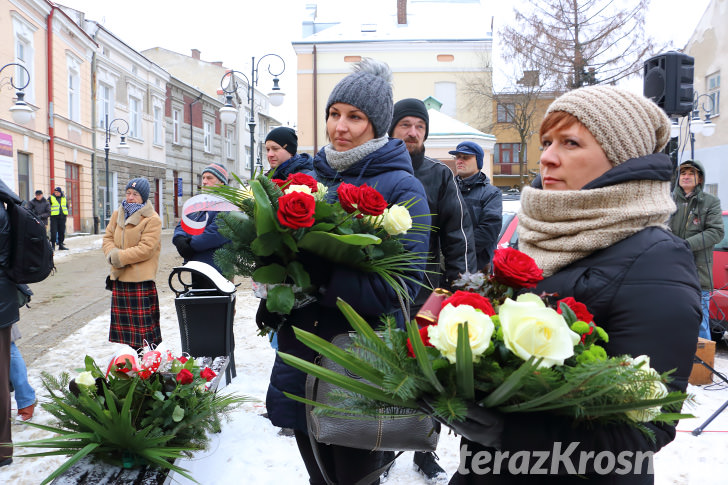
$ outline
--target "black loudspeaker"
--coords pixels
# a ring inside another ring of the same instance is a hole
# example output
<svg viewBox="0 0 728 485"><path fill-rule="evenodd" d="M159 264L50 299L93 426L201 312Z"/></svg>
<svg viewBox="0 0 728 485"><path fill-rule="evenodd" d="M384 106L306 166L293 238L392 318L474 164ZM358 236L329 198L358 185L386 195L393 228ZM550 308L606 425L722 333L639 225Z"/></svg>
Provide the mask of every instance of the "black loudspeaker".
<svg viewBox="0 0 728 485"><path fill-rule="evenodd" d="M678 52L671 51L653 57L645 61L643 72L643 95L655 101L669 116L685 116L693 110L693 92L694 58Z"/></svg>

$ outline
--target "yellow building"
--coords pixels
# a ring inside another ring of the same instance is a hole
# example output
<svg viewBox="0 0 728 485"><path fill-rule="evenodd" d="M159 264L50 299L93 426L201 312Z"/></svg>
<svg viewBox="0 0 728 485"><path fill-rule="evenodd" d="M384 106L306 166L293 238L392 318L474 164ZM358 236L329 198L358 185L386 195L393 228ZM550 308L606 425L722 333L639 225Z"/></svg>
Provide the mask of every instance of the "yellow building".
<svg viewBox="0 0 728 485"><path fill-rule="evenodd" d="M540 147L539 127L547 108L556 97L553 92L523 93L500 93L495 95L493 101L493 127L492 132L496 138L493 154L493 185L505 190L512 188L520 188L530 183L539 171ZM519 159L524 138L526 147L523 163Z"/></svg>
<svg viewBox="0 0 728 485"><path fill-rule="evenodd" d="M0 74L4 83L10 75L16 84L28 82L24 90L25 100L33 110L33 116L27 123L17 124L11 118L9 109L15 102L15 90L3 89L0 93L0 136L6 156L0 156L0 177L24 199L30 199L38 188L48 197L56 186L62 187L67 197L69 213L67 224L67 232L90 232L93 228L92 200L91 99L91 57L96 44L82 29L61 10L50 2L39 0L0 0L0 62L21 64L25 70L11 65Z"/></svg>
<svg viewBox="0 0 728 485"><path fill-rule="evenodd" d="M484 64L489 66L492 46L491 20L478 2L416 2L379 2L374 0L360 5L347 5L346 17L357 21L328 20L312 6L309 12L311 18L304 22L305 38L292 43L297 56L297 82L299 151L315 152L327 143L325 131L325 109L328 96L336 84L351 71L352 65L367 56L387 63L393 71L393 92L395 101L410 97L422 99L433 97L442 103L441 112L474 127L483 117L472 109L466 93L467 83L480 78L490 87L492 71L483 69ZM441 16L445 4L450 18L458 18L458 22L443 22Z"/></svg>

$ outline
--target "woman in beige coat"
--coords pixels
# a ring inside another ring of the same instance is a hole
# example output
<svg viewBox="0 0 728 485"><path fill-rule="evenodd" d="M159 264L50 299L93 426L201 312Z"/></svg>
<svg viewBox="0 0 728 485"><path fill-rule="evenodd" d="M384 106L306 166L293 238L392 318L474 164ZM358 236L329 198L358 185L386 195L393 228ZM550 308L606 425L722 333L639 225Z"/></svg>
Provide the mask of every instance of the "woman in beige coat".
<svg viewBox="0 0 728 485"><path fill-rule="evenodd" d="M158 296L154 279L157 272L161 247L161 219L148 200L150 185L145 178L136 178L129 181L126 187L126 198L122 203L122 207L112 214L103 239L103 251L107 262L111 265L110 284L112 295L109 341L126 344L135 349L141 349L145 344L158 345L162 340L160 326L160 318Z"/></svg>

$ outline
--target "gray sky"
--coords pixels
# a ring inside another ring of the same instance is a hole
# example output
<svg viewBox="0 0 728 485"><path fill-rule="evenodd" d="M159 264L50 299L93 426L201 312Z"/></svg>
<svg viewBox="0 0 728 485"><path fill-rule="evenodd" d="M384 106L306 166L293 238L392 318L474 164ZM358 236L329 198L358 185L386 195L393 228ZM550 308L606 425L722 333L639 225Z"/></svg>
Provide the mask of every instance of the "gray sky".
<svg viewBox="0 0 728 485"><path fill-rule="evenodd" d="M269 53L280 54L286 61L286 70L281 77L281 87L287 95L284 104L278 108L273 108L271 114L283 123L295 123L296 111L295 86L296 58L290 41L300 39L305 5L318 2L313 0L164 0L63 0L58 2L84 12L89 19L98 21L123 41L136 50L161 47L188 55L193 48L200 49L203 61L222 61L226 67L242 71L249 76L251 56L259 57ZM675 47L682 48L689 38L710 0L652 0L646 26L649 33L659 41L672 43ZM383 4L392 9L396 9L396 0L369 0L365 2L346 0L319 0L319 13L326 16L363 15L354 8L366 6L369 15L375 15L377 11L373 4ZM513 21L513 6L519 0L482 0L495 17L494 55L498 55L498 28ZM272 85L272 78L261 68L258 87L264 92ZM630 89L641 90L641 81L637 80L628 85Z"/></svg>

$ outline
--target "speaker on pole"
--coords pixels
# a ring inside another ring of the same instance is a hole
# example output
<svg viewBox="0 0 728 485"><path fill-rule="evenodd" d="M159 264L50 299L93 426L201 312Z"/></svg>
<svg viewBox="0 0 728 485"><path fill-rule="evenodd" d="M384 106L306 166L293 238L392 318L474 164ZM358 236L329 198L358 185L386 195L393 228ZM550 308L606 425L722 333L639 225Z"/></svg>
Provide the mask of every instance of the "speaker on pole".
<svg viewBox="0 0 728 485"><path fill-rule="evenodd" d="M643 69L643 94L654 101L670 116L685 116L693 110L693 95L694 57L674 51L669 52L655 56L645 61Z"/></svg>

